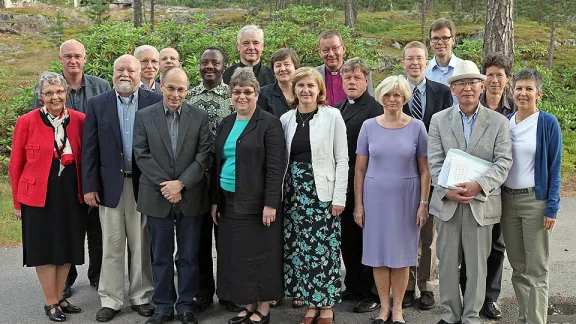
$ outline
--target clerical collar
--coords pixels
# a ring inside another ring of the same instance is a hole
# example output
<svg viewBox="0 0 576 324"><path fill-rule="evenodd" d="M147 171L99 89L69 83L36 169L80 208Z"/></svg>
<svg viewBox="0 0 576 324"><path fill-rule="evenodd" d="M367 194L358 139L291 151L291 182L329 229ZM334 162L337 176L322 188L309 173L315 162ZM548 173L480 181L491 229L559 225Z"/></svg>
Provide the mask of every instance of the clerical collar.
<svg viewBox="0 0 576 324"><path fill-rule="evenodd" d="M354 99L348 99L349 104L354 104L355 103Z"/></svg>

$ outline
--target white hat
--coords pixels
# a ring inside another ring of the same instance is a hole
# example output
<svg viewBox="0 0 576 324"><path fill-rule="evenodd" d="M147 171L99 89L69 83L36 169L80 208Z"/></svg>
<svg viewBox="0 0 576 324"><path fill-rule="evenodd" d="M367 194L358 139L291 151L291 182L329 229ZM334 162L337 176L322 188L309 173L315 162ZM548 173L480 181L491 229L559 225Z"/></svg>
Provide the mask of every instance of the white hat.
<svg viewBox="0 0 576 324"><path fill-rule="evenodd" d="M486 80L486 76L480 73L478 67L474 62L467 60L463 60L456 64L453 73L453 75L446 80L450 84L455 81L463 79L479 79L483 81Z"/></svg>

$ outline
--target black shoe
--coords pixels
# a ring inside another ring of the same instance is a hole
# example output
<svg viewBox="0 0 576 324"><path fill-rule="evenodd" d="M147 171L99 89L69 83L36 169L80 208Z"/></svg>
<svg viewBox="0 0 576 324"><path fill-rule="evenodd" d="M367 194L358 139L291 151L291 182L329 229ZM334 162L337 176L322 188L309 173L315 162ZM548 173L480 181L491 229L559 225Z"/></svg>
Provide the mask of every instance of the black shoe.
<svg viewBox="0 0 576 324"><path fill-rule="evenodd" d="M206 311L208 308L213 302L213 301L212 297L208 298L206 298L202 296L197 296L196 299L196 306L195 310L198 314L199 313Z"/></svg>
<svg viewBox="0 0 576 324"><path fill-rule="evenodd" d="M44 309L45 313L51 321L59 322L63 322L66 321L66 316L58 307L60 306L57 304L46 306L45 304ZM54 309L54 313L51 313L52 309Z"/></svg>
<svg viewBox="0 0 576 324"><path fill-rule="evenodd" d="M178 321L179 319L182 324L198 324L198 320L194 314L193 312L185 312L185 313L177 315Z"/></svg>
<svg viewBox="0 0 576 324"><path fill-rule="evenodd" d="M497 320L501 318L502 317L502 313L500 308L497 303L498 302L487 302L483 304L482 312L486 317L490 319Z"/></svg>
<svg viewBox="0 0 576 324"><path fill-rule="evenodd" d="M154 313L154 308L151 304L147 303L145 304L137 305L133 305L132 304L131 309L135 311L141 316L145 317L149 317L153 315Z"/></svg>
<svg viewBox="0 0 576 324"><path fill-rule="evenodd" d="M228 320L228 324L240 324L245 320L249 318L252 314L253 313L246 308L242 308L244 309L240 312L244 311L246 314L243 316L236 316Z"/></svg>
<svg viewBox="0 0 576 324"><path fill-rule="evenodd" d="M262 314L257 310L256 310L252 313L260 317L260 320L254 320L250 319L250 316L243 321L242 324L269 324L270 322L270 312L265 316Z"/></svg>
<svg viewBox="0 0 576 324"><path fill-rule="evenodd" d="M70 298L72 296L72 292L71 285L70 285L67 283L66 283L63 290L63 298Z"/></svg>
<svg viewBox="0 0 576 324"><path fill-rule="evenodd" d="M365 313L374 311L380 308L380 302L373 299L371 299L365 298L353 307L353 312L358 313Z"/></svg>
<svg viewBox="0 0 576 324"><path fill-rule="evenodd" d="M434 308L435 304L434 293L432 292L425 291L421 291L421 294L419 300L419 308L422 310L429 310L433 308Z"/></svg>
<svg viewBox="0 0 576 324"><path fill-rule="evenodd" d="M220 298L219 303L219 304L225 307L227 311L231 312L235 312L238 313L242 311L243 309L244 308L230 301L222 300Z"/></svg>
<svg viewBox="0 0 576 324"><path fill-rule="evenodd" d="M97 313L96 316L96 320L100 322L106 322L112 320L116 314L117 314L121 311L119 310L115 310L111 308L106 307L102 307Z"/></svg>
<svg viewBox="0 0 576 324"><path fill-rule="evenodd" d="M442 319L438 322L436 323L439 324L453 324L451 323L450 323ZM456 323L454 324L460 324L463 322L459 321Z"/></svg>
<svg viewBox="0 0 576 324"><path fill-rule="evenodd" d="M404 295L402 302L402 307L405 308L412 306L413 302L415 298L414 295L415 295L415 291L411 290L407 290Z"/></svg>
<svg viewBox="0 0 576 324"><path fill-rule="evenodd" d="M362 300L364 296L363 295L362 293L355 292L347 290L345 290L342 294L342 300L358 300L358 301Z"/></svg>
<svg viewBox="0 0 576 324"><path fill-rule="evenodd" d="M78 306L73 305L64 298L63 299L59 301L59 305L62 311L65 313L73 314L74 313L80 313L82 312L81 308L77 307ZM68 305L64 306L63 305L64 303Z"/></svg>
<svg viewBox="0 0 576 324"><path fill-rule="evenodd" d="M372 320L371 324L385 324L390 322L392 315L392 311L390 310L387 318L385 319L379 319L377 318Z"/></svg>
<svg viewBox="0 0 576 324"><path fill-rule="evenodd" d="M173 314L168 314L156 313L146 321L145 324L162 324L170 321L174 318Z"/></svg>
<svg viewBox="0 0 576 324"><path fill-rule="evenodd" d="M96 288L97 290L99 285L99 280L91 280L90 283L91 286Z"/></svg>

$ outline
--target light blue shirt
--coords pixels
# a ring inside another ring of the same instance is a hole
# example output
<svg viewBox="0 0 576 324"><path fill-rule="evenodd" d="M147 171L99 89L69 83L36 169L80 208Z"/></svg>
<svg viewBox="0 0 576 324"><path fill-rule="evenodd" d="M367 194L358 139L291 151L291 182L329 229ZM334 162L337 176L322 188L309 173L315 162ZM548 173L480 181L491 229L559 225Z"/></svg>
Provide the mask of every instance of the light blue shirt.
<svg viewBox="0 0 576 324"><path fill-rule="evenodd" d="M454 55L452 55L447 67L440 67L437 63L435 57L429 61L429 64L425 71L425 74L428 79L450 86L450 85L447 81L448 77L449 78L453 75L454 69L457 64L463 60ZM458 104L457 98L453 94L453 104Z"/></svg>
<svg viewBox="0 0 576 324"><path fill-rule="evenodd" d="M238 139L246 127L250 119L242 120L237 119L234 124L224 144L222 152L222 158L223 162L220 177L220 185L222 189L231 192L235 192L236 174L236 162L237 156L236 151L236 147Z"/></svg>
<svg viewBox="0 0 576 324"><path fill-rule="evenodd" d="M138 93L137 91L128 98L122 98L116 91L117 105L117 109L122 139L124 163L124 172L132 172L132 160L133 140L134 120L138 105Z"/></svg>
<svg viewBox="0 0 576 324"><path fill-rule="evenodd" d="M416 87L420 92L421 96L420 96L422 108L422 117L424 120L424 117L426 109L426 78L424 78L417 86L409 82L410 87L413 92ZM409 100L409 107L411 111L413 106L413 104L412 106L413 100L413 95Z"/></svg>
<svg viewBox="0 0 576 324"><path fill-rule="evenodd" d="M458 105L458 110L461 116L466 146L467 147L470 138L475 122L478 112L478 106L474 113L469 117L465 115L462 111Z"/></svg>

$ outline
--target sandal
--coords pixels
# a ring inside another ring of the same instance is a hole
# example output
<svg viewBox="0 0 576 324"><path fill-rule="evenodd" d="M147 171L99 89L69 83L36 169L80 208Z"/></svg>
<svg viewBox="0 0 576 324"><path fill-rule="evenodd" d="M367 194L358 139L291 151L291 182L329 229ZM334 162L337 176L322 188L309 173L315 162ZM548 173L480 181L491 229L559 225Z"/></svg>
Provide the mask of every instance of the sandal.
<svg viewBox="0 0 576 324"><path fill-rule="evenodd" d="M246 308L244 308L241 310L247 314L243 316L238 315L228 320L228 324L239 324L250 318L250 317L253 313L253 312Z"/></svg>
<svg viewBox="0 0 576 324"><path fill-rule="evenodd" d="M296 309L301 308L304 306L305 306L304 301L293 299L292 302L292 308Z"/></svg>
<svg viewBox="0 0 576 324"><path fill-rule="evenodd" d="M320 312L320 311L318 308L314 307L309 307L308 310L315 310L315 313L313 317L306 316L300 324L311 324L315 323L319 316Z"/></svg>
<svg viewBox="0 0 576 324"><path fill-rule="evenodd" d="M66 321L66 315L60 309L58 304L53 304L51 305L45 305L44 307L45 313L51 321L59 322L63 322ZM54 313L50 312L54 309Z"/></svg>
<svg viewBox="0 0 576 324"><path fill-rule="evenodd" d="M328 318L322 317L318 317L318 319L317 324L333 324L335 321L335 315L333 307L322 307L319 309L324 310L331 310L332 312L332 317Z"/></svg>
<svg viewBox="0 0 576 324"><path fill-rule="evenodd" d="M78 313L82 312L81 308L77 307L78 306L73 305L69 302L68 302L66 298L64 298L58 302L61 309L64 313L70 313L68 314ZM68 304L65 306L61 305L65 303Z"/></svg>

